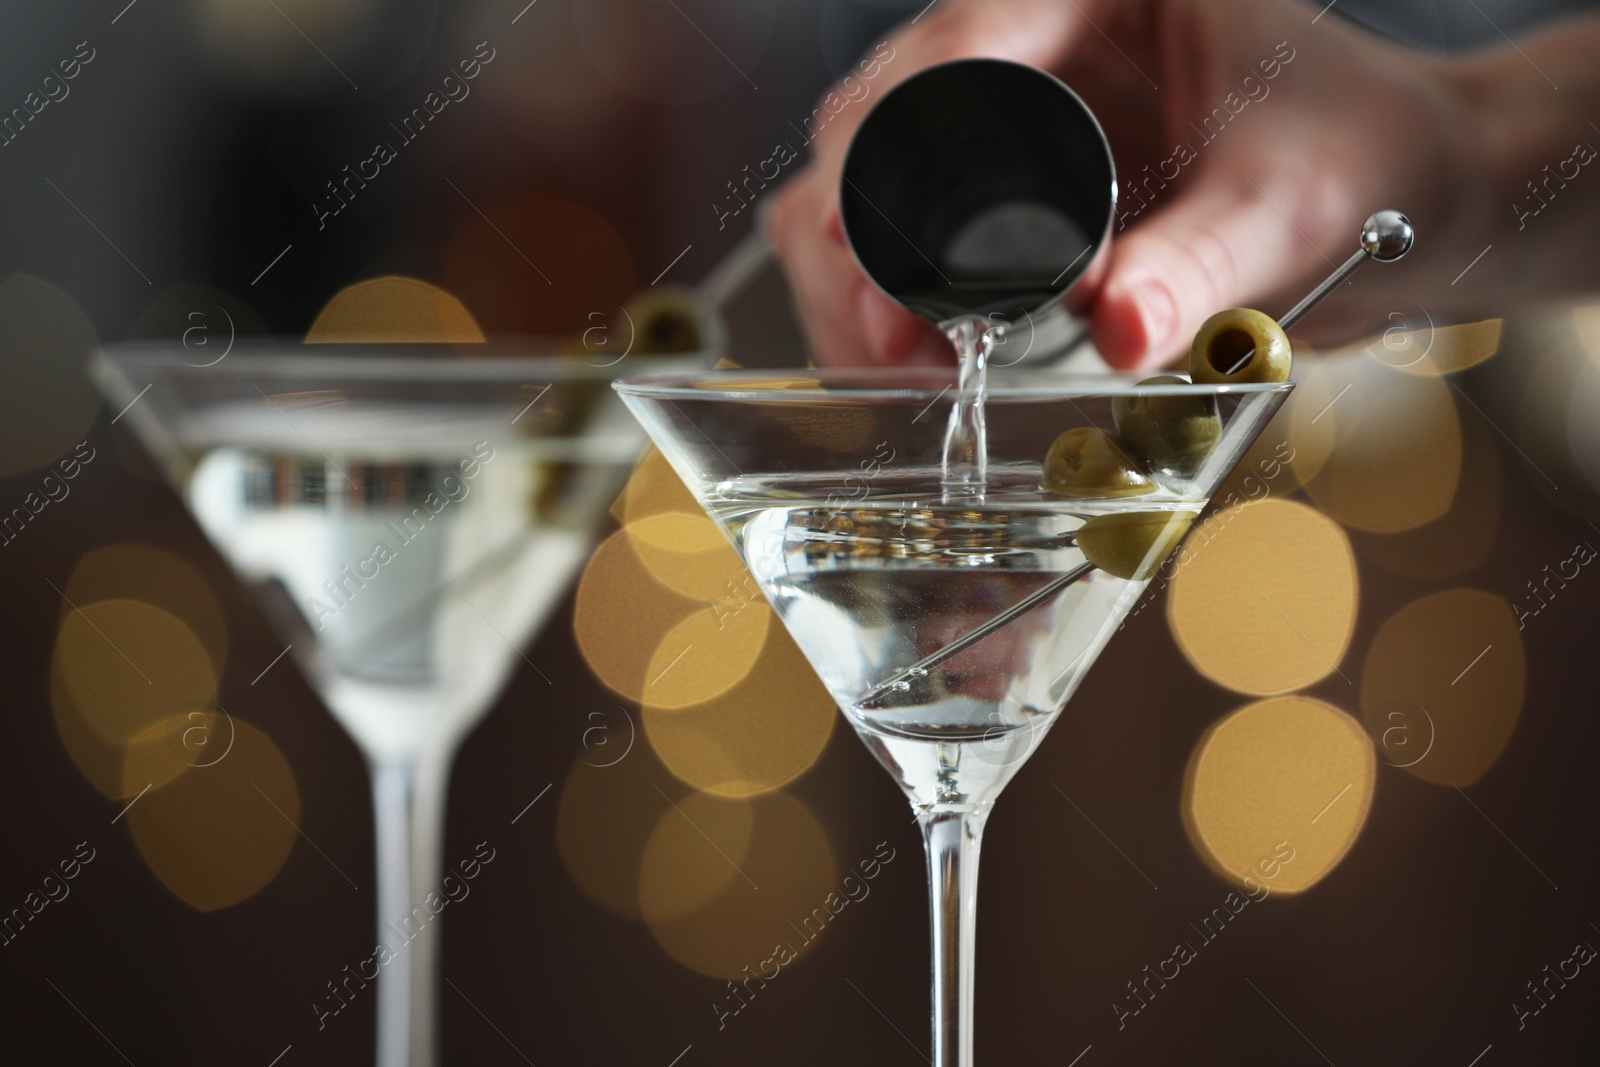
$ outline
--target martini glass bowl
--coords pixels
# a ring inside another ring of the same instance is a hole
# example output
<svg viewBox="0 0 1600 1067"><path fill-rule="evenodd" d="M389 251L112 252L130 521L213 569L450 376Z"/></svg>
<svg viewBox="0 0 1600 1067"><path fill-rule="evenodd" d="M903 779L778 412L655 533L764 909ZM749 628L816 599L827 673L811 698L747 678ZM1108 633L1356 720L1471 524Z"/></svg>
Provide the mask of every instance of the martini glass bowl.
<svg viewBox="0 0 1600 1067"><path fill-rule="evenodd" d="M491 706L587 555L597 527L646 441L607 385L617 372L572 356L527 356L520 345L505 356L462 358L450 347L240 344L214 365L192 366L179 348L158 344L112 348L98 354L93 369L108 397L167 475L201 528L251 592L330 711L361 749L371 770L376 828L379 959L377 1061L380 1067L426 1067L437 1060L435 956L440 920L412 922L414 911L440 884L444 805L450 764L458 743Z"/></svg>
<svg viewBox="0 0 1600 1067"><path fill-rule="evenodd" d="M934 1067L971 1067L976 880L982 831L996 797L1038 744L1158 568L1292 388L1292 383L1236 385L1147 384L1119 375L1009 374L991 381L980 399L962 390L954 370L867 369L846 371L674 374L625 379L615 386L673 467L728 537L853 728L910 799L922 831L929 863L932 927ZM1150 485L1133 495L1063 495L1043 488L1045 459L1058 435L1070 430L1114 432L1117 404L1216 411L1209 447L1173 463L1144 463Z"/></svg>

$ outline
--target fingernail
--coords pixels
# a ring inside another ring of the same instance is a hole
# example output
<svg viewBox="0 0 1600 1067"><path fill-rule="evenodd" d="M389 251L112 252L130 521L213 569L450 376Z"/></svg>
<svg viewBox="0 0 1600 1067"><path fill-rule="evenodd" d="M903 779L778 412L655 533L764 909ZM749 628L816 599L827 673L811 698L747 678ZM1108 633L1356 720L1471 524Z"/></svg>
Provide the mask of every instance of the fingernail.
<svg viewBox="0 0 1600 1067"><path fill-rule="evenodd" d="M886 362L888 345L897 325L897 310L886 297L876 291L869 282L861 281L857 287L855 304L858 317L868 353L874 362Z"/></svg>
<svg viewBox="0 0 1600 1067"><path fill-rule="evenodd" d="M1163 352L1170 343L1177 326L1178 312L1175 301L1169 289L1159 282L1149 281L1139 284L1133 291L1134 300L1139 307L1144 328L1147 352L1151 354Z"/></svg>

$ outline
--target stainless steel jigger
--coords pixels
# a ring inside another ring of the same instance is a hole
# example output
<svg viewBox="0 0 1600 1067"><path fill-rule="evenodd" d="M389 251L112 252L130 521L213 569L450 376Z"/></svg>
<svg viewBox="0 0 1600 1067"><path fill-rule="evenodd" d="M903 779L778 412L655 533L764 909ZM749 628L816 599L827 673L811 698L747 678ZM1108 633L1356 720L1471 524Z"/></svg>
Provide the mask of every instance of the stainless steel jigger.
<svg viewBox="0 0 1600 1067"><path fill-rule="evenodd" d="M1289 330L1338 286L1347 280L1369 259L1391 263L1403 257L1414 244L1414 230L1408 218L1398 211L1384 210L1375 213L1366 220L1360 236L1360 249L1349 258L1278 321L1281 329ZM993 632L1048 600L1060 591L1094 569L1094 564L1084 562L954 641L868 690L856 703L867 705L881 700L890 693L909 688L909 679L925 676L927 672L980 641ZM1233 372L1247 363L1254 353L1253 348L1228 373Z"/></svg>

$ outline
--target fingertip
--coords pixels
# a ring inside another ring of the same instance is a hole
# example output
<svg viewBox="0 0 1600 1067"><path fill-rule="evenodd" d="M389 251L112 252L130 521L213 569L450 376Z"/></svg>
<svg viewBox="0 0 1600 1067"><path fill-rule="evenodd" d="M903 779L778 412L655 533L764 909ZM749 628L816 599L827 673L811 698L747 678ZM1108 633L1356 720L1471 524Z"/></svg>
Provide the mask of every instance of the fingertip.
<svg viewBox="0 0 1600 1067"><path fill-rule="evenodd" d="M1168 286L1154 279L1141 279L1136 282L1109 287L1099 297L1093 315L1092 337L1101 354L1114 368L1127 370L1143 368L1158 363L1175 343L1178 324L1177 304Z"/></svg>
<svg viewBox="0 0 1600 1067"><path fill-rule="evenodd" d="M1101 357L1115 369L1128 370L1137 366L1147 350L1146 334L1140 311L1130 300L1111 297L1108 293L1098 301L1093 314L1092 327L1092 339Z"/></svg>
<svg viewBox="0 0 1600 1067"><path fill-rule="evenodd" d="M904 365L915 367L947 367L955 364L955 351L949 339L940 335L935 331L930 330L923 333L903 358Z"/></svg>
<svg viewBox="0 0 1600 1067"><path fill-rule="evenodd" d="M864 278L858 282L855 297L855 305L865 346L872 362L886 364L907 363L915 354L919 360L925 358L930 339L948 348L948 342L932 327L896 303Z"/></svg>
<svg viewBox="0 0 1600 1067"><path fill-rule="evenodd" d="M866 352L870 361L878 363L887 362L887 353L897 327L895 314L896 309L888 299L874 288L868 280L860 279L856 285L854 304Z"/></svg>

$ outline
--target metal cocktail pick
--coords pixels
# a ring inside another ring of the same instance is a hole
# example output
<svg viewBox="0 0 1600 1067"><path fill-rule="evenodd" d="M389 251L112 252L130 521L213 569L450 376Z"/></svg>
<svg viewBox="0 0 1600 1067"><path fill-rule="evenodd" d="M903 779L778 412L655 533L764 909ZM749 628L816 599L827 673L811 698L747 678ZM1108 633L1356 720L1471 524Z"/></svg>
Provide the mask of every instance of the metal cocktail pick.
<svg viewBox="0 0 1600 1067"><path fill-rule="evenodd" d="M1384 210L1373 214L1366 221L1360 235L1360 248L1327 278L1309 293L1277 322L1286 333L1337 287L1346 281L1370 258L1384 263L1401 259L1410 249L1414 241L1414 230L1408 218L1398 211ZM1235 373L1254 356L1253 348L1228 369L1227 374Z"/></svg>
<svg viewBox="0 0 1600 1067"><path fill-rule="evenodd" d="M1360 237L1360 249L1278 321L1281 328L1289 330L1334 289L1357 271L1369 258L1381 262L1393 262L1403 257L1413 247L1414 230L1408 218L1398 211L1384 210L1373 214L1365 222Z"/></svg>
<svg viewBox="0 0 1600 1067"><path fill-rule="evenodd" d="M1414 230L1408 218L1398 211L1384 210L1373 214L1366 221L1361 232L1359 249L1278 321L1279 326L1286 331L1291 328L1369 259L1390 263L1403 257L1414 244ZM1059 577L966 634L868 690L857 703L863 705L875 702L893 692L908 689L911 679L925 676L930 669L943 663L1037 606L1094 569L1094 564L1086 562ZM1254 348L1229 369L1230 375L1246 364L1254 354Z"/></svg>

